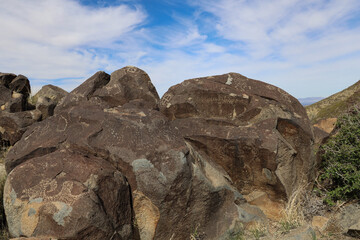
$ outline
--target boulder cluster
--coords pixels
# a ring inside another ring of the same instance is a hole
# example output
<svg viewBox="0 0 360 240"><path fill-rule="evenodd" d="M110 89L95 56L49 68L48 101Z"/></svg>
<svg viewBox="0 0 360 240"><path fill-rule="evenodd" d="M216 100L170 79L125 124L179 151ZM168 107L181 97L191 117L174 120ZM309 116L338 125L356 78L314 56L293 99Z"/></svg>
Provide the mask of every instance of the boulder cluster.
<svg viewBox="0 0 360 240"><path fill-rule="evenodd" d="M147 74L137 67L126 67L112 73L98 72L69 93L52 88L60 97L39 97L32 109L27 104L30 86L21 75L0 75L0 141L7 141L13 146L7 155L5 163L8 175L4 192L4 202L10 235L14 237L49 237L61 239L188 239L195 231L206 239L226 239L229 232L240 224L246 227L255 223L268 224L268 219L279 219L285 203L298 188L312 181L314 177L314 159L312 155L313 133L305 110L295 98L277 87L234 73L187 80L170 88L161 99ZM31 124L23 124L18 133L5 128L11 123L9 115L16 113L31 115Z"/></svg>

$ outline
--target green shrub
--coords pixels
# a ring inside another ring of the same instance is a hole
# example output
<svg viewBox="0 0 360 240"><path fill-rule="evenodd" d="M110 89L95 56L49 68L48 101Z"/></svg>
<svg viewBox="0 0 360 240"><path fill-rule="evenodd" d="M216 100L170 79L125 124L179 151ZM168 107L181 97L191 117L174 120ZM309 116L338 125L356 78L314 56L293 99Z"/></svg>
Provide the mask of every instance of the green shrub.
<svg viewBox="0 0 360 240"><path fill-rule="evenodd" d="M349 113L344 115L339 118L336 124L337 133L329 139L327 143L321 146L320 150L321 152L322 165L319 178L321 184L326 193L325 203L332 205L338 200L342 200L345 201L360 198L360 112L359 108L354 108L354 110Z"/></svg>

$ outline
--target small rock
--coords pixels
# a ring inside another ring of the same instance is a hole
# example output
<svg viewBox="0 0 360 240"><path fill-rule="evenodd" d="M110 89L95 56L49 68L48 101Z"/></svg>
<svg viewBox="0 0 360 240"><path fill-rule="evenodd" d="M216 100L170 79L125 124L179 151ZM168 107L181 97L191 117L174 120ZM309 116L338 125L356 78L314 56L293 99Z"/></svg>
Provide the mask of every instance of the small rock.
<svg viewBox="0 0 360 240"><path fill-rule="evenodd" d="M314 227L314 228L319 230L320 232L324 232L324 229L326 225L329 220L327 217L319 216L314 216L312 220L312 227Z"/></svg>
<svg viewBox="0 0 360 240"><path fill-rule="evenodd" d="M277 202L270 199L266 193L262 191L255 190L248 195L244 195L244 197L248 202L249 204L254 205L258 207L263 211L267 218L268 218L275 221L280 221L284 216L284 212L285 208L284 203Z"/></svg>
<svg viewBox="0 0 360 240"><path fill-rule="evenodd" d="M278 239L276 240L312 240L316 239L316 232L310 227L312 226L304 225L289 232L291 233L284 235L286 236L281 237Z"/></svg>

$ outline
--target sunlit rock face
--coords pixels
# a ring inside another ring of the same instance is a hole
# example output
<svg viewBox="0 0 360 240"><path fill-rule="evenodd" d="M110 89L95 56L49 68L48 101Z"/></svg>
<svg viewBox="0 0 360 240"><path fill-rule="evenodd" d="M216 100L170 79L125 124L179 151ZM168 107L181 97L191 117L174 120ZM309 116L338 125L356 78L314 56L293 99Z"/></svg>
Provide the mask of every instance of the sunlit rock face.
<svg viewBox="0 0 360 240"><path fill-rule="evenodd" d="M249 194L255 188L263 190L269 194L271 198L289 197L299 185L313 179L313 168L314 160L311 154L313 136L308 117L302 105L293 97L284 91L274 86L234 73L188 80L172 87L161 99L160 110L172 121L171 125L179 129L187 143L203 155L207 155L214 163L230 176L233 185L242 193Z"/></svg>
<svg viewBox="0 0 360 240"><path fill-rule="evenodd" d="M245 227L256 222L267 226L267 216L274 215L273 208L277 211L300 183L311 180L312 160L310 154L312 132L304 109L293 97L276 87L232 73L219 76L188 80L173 87L160 99L147 74L139 68L125 67L109 75L103 72L98 72L61 100L53 116L31 126L7 155L6 168L9 175L5 191L5 210L10 217L8 221L12 236L44 236L56 238L95 239L142 239L188 239L195 229L209 240L226 238L228 231L243 223ZM259 203L262 198L272 202L271 209Z"/></svg>

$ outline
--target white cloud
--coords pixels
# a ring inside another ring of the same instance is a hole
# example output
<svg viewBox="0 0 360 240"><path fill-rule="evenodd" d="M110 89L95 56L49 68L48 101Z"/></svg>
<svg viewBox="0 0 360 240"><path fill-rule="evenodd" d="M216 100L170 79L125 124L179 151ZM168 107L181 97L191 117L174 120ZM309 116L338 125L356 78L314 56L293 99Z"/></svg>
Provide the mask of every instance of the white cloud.
<svg viewBox="0 0 360 240"><path fill-rule="evenodd" d="M0 0L0 29L2 33L0 40L0 70L28 76L34 89L38 89L41 85L51 83L70 90L100 69L109 73L126 65L134 65L144 69L150 76L161 95L171 86L186 79L230 72L238 72L251 78L262 80L280 87L297 97L318 96L326 96L333 93L335 89L341 90L360 78L360 44L360 27L357 22L351 26L347 23L360 12L360 0L272 0L192 0L192 14L172 15L172 21L154 25L149 21L156 16L149 17L144 8L138 5L130 7L131 1L117 1L123 5L98 8L82 6L75 0Z"/></svg>
<svg viewBox="0 0 360 240"><path fill-rule="evenodd" d="M112 47L113 42L122 40L140 24L145 20L146 15L140 7L135 8L124 5L102 8L96 8L86 7L73 0L14 0L8 1L0 0L0 27L2 36L0 40L0 64L2 71L22 73L34 79L69 78L83 77L95 72L99 68L107 65L108 56L99 52L95 52L90 49Z"/></svg>
<svg viewBox="0 0 360 240"><path fill-rule="evenodd" d="M225 38L242 44L241 49L248 53L252 57L258 59L263 58L274 53L281 56L282 53L278 51L284 48L302 51L307 50L305 44L317 41L318 45L328 44L328 40L337 36L339 32L344 31L344 25L349 18L354 17L360 7L360 2L357 0L332 0L328 1L322 0L315 1L307 0L277 0L271 1L255 0L251 1L241 0L229 0L209 1L201 0L196 2L204 11L212 13L217 19L216 28L219 34ZM349 32L357 37L359 36L360 28ZM355 51L359 48L354 43L351 51ZM299 42L304 48L298 48ZM334 56L338 55L334 52Z"/></svg>
<svg viewBox="0 0 360 240"><path fill-rule="evenodd" d="M326 95L334 93L334 86L338 87L338 91L352 84L360 78L360 44L360 27L358 23L351 24L351 20L359 21L360 1L356 0L275 0L271 1L257 0L199 0L191 3L199 7L205 13L210 13L214 18L209 24L213 25L219 38L227 39L232 43L227 46L227 51L236 54L236 50L248 57L247 61L233 70L254 78L269 82L283 88L298 97Z"/></svg>

